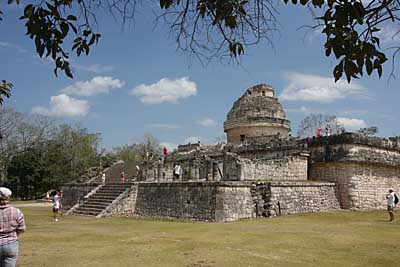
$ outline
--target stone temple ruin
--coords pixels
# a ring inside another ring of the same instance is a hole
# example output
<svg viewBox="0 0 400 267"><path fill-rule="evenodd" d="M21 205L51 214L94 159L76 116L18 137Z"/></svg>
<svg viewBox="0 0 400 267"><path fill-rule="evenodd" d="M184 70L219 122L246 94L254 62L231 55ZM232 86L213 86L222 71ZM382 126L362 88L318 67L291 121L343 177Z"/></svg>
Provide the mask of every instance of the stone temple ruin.
<svg viewBox="0 0 400 267"><path fill-rule="evenodd" d="M135 179L124 184L112 181L102 185L99 178L85 184L65 185L64 192L66 205L71 207L68 213L90 215L99 217L120 215L127 216L158 217L223 222L246 218L269 217L290 214L340 209L361 210L382 209L386 207L385 195L390 186L396 191L400 191L400 140L395 138L388 139L364 136L352 133L314 138L300 139L289 136L290 123L271 86L262 84L250 88L234 103L224 123L224 130L227 135L227 144L203 145L199 143L180 145L176 151L159 159L146 161L141 167L141 172L133 174ZM173 179L173 163L181 164L183 172L178 181Z"/></svg>

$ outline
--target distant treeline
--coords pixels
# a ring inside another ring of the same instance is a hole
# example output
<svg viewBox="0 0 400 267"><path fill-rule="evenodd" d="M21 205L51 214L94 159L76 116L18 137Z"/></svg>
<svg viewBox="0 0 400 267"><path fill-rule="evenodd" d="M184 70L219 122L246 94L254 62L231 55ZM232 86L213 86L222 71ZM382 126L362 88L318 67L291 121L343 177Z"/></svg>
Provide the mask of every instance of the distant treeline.
<svg viewBox="0 0 400 267"><path fill-rule="evenodd" d="M146 152L157 154L161 151L157 140L149 134L145 135L142 142L114 148L110 153L99 148L101 133L89 133L87 129L78 125L58 124L55 120L48 117L23 114L8 108L0 108L0 185L9 187L13 192L14 198L29 199L41 198L49 190L54 189L67 182L81 182L81 176L90 166L109 165L113 162L121 159L125 161L136 160L141 160Z"/></svg>

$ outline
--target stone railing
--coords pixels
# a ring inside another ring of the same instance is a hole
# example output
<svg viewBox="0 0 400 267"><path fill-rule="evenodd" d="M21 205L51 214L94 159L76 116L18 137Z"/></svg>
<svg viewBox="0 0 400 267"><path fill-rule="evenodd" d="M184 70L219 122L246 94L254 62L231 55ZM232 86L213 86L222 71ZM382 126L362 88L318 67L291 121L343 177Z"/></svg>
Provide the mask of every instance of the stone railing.
<svg viewBox="0 0 400 267"><path fill-rule="evenodd" d="M113 216L133 216L134 214L135 208L136 198L138 183L134 183L131 187L128 188L122 193L105 209L96 216L96 218L108 217Z"/></svg>

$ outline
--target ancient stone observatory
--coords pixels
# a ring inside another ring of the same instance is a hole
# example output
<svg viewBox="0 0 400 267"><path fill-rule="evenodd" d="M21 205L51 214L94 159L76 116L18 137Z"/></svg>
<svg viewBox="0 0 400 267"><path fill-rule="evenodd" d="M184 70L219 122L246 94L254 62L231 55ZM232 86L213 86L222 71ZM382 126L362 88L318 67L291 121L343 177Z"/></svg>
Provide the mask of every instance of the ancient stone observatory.
<svg viewBox="0 0 400 267"><path fill-rule="evenodd" d="M227 119L224 123L224 130L227 135L227 139L228 143L244 141L248 137L277 135L287 136L290 131L290 121L286 119L286 115L285 112L275 96L274 90L270 85L260 84L247 89L245 93L234 103L232 108L227 115Z"/></svg>
<svg viewBox="0 0 400 267"><path fill-rule="evenodd" d="M274 96L272 87L265 85L257 85L249 89L236 101L228 115L224 126L228 136L228 143L215 145L190 144L180 145L176 151L162 158L144 162L141 166L139 174L132 183L116 184L119 179L111 177L105 185L97 183L70 186L64 189L65 200L63 205L72 207L69 213L92 215L100 217L114 215L172 218L223 222L246 218L268 217L280 215L338 209L353 209L357 210L384 209L386 204L385 194L390 187L394 188L395 192L400 192L400 139L392 138L387 139L367 137L352 133L316 138L300 139L289 136L290 124L282 107ZM179 164L182 168L182 174L178 180L173 178L173 164ZM111 169L107 173L114 177L119 172Z"/></svg>

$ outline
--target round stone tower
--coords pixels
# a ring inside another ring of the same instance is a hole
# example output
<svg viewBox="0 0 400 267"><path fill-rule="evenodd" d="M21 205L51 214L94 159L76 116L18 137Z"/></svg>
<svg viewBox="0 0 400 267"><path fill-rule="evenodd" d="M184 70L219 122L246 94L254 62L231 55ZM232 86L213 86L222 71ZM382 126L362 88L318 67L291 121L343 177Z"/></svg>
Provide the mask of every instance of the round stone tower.
<svg viewBox="0 0 400 267"><path fill-rule="evenodd" d="M272 86L263 84L259 84L248 89L246 91L233 105L233 106L227 115L227 119L224 123L224 131L227 135L227 139L228 143L232 143L244 141L246 138L253 137L270 136L274 135L287 136L290 131L290 122L286 117L285 112L275 96Z"/></svg>

